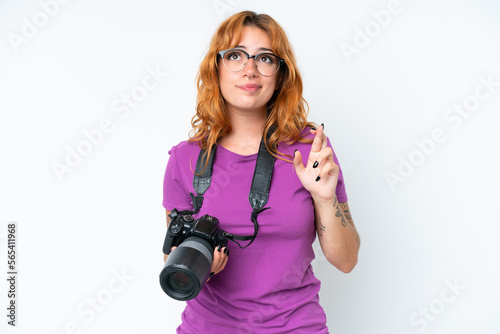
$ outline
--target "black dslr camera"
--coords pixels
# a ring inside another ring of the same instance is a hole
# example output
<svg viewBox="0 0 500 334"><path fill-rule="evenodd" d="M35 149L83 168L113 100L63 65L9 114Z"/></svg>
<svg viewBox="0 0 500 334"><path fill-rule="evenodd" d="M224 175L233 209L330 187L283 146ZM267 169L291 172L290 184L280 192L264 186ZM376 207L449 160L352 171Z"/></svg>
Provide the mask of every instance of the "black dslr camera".
<svg viewBox="0 0 500 334"><path fill-rule="evenodd" d="M164 254L170 254L160 274L160 284L165 293L174 299L183 301L192 299L196 297L209 277L211 267L213 260L213 252L215 248L219 246L223 247L227 246L227 238L230 234L221 229L217 218L207 215L195 219L189 214L182 214L175 209L170 213L171 221L168 227L163 247ZM178 247L171 252L173 245Z"/></svg>

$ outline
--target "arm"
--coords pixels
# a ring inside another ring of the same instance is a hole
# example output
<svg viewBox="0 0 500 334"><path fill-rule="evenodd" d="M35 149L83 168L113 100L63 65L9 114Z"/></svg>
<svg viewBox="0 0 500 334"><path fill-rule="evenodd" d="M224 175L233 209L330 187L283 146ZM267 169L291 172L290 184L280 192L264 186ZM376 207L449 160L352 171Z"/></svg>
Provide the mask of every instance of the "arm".
<svg viewBox="0 0 500 334"><path fill-rule="evenodd" d="M327 138L323 133L323 126L310 131L315 135L309 155L306 166L303 165L301 151L294 152L294 163L297 175L305 189L309 191L313 200L315 213L315 223L319 241L323 252L330 263L340 270L346 273L350 272L357 263L359 247L359 237L351 217L347 202L339 203L336 195L336 191L340 169L333 159L333 151L327 144Z"/></svg>
<svg viewBox="0 0 500 334"><path fill-rule="evenodd" d="M316 220L316 227L320 244L323 252L330 263L343 272L346 273L351 272L357 263L358 255L360 244L360 239L353 222L347 202L339 203L336 196L331 200L314 199L314 205Z"/></svg>

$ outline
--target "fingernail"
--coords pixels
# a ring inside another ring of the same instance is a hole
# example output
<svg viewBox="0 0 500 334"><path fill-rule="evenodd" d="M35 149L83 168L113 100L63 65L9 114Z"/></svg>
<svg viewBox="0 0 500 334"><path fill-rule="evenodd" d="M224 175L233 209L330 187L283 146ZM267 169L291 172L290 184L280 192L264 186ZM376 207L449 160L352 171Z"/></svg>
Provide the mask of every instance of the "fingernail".
<svg viewBox="0 0 500 334"><path fill-rule="evenodd" d="M317 168L319 164L318 161L315 161L312 167L315 168Z"/></svg>
<svg viewBox="0 0 500 334"><path fill-rule="evenodd" d="M230 250L229 248L227 251L227 256L229 256Z"/></svg>
<svg viewBox="0 0 500 334"><path fill-rule="evenodd" d="M295 155L297 151L297 150L296 148L293 155L295 158Z"/></svg>
<svg viewBox="0 0 500 334"><path fill-rule="evenodd" d="M226 249L225 247L223 253L224 251L224 255L225 254L229 253L228 252L227 246Z"/></svg>
<svg viewBox="0 0 500 334"><path fill-rule="evenodd" d="M320 176L318 176L315 181L318 182L320 180Z"/></svg>
<svg viewBox="0 0 500 334"><path fill-rule="evenodd" d="M212 277L215 273L216 272L211 272L209 277Z"/></svg>
<svg viewBox="0 0 500 334"><path fill-rule="evenodd" d="M321 124L321 125L323 128L324 130L324 123Z"/></svg>
<svg viewBox="0 0 500 334"><path fill-rule="evenodd" d="M219 253L221 250L221 245L219 245L217 250L218 250Z"/></svg>
<svg viewBox="0 0 500 334"><path fill-rule="evenodd" d="M311 127L312 130L318 130L314 127Z"/></svg>

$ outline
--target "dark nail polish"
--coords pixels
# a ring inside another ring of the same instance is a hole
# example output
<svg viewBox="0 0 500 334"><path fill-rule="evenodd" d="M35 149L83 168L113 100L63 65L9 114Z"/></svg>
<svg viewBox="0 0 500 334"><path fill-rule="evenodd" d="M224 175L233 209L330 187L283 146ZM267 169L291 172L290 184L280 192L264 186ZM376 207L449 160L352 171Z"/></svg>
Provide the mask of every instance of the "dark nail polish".
<svg viewBox="0 0 500 334"><path fill-rule="evenodd" d="M315 181L318 182L320 180L320 176L318 176Z"/></svg>
<svg viewBox="0 0 500 334"><path fill-rule="evenodd" d="M319 164L318 161L315 161L312 167L315 168L317 168Z"/></svg>
<svg viewBox="0 0 500 334"><path fill-rule="evenodd" d="M216 273L213 272L211 272L209 277L211 277Z"/></svg>
<svg viewBox="0 0 500 334"><path fill-rule="evenodd" d="M219 245L217 249L219 253L221 250L221 245Z"/></svg>
<svg viewBox="0 0 500 334"><path fill-rule="evenodd" d="M324 130L324 123L321 124L321 125L323 128Z"/></svg>
<svg viewBox="0 0 500 334"><path fill-rule="evenodd" d="M297 150L296 148L293 155L295 158L295 155L297 151Z"/></svg>
<svg viewBox="0 0 500 334"><path fill-rule="evenodd" d="M224 248L224 252L223 250L224 254L227 254L228 249L226 248L228 247Z"/></svg>
<svg viewBox="0 0 500 334"><path fill-rule="evenodd" d="M227 251L227 256L229 256L230 250L229 248Z"/></svg>
<svg viewBox="0 0 500 334"><path fill-rule="evenodd" d="M311 127L312 130L318 130L314 127Z"/></svg>

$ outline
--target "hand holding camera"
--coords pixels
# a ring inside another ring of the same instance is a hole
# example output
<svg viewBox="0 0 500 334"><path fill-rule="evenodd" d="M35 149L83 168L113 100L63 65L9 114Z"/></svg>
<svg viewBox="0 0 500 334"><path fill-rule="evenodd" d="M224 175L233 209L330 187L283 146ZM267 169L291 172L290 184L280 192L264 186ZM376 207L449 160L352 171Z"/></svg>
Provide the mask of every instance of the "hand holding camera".
<svg viewBox="0 0 500 334"><path fill-rule="evenodd" d="M227 238L230 234L221 229L217 218L207 215L195 219L189 214L184 215L174 209L170 214L171 220L164 243L163 252L169 256L160 275L160 284L165 293L175 299L185 301L196 297L204 285L212 275L221 271L227 262L227 255L229 251L227 247Z"/></svg>
<svg viewBox="0 0 500 334"><path fill-rule="evenodd" d="M229 254L229 248L227 247L220 247L222 248L216 247L218 248L214 249L213 256L213 260L211 268L211 272L209 277L206 282L208 282L211 278L213 276L217 274L222 271L225 267L227 263ZM178 247L174 246L171 248L171 252ZM167 258L167 255L164 256Z"/></svg>

